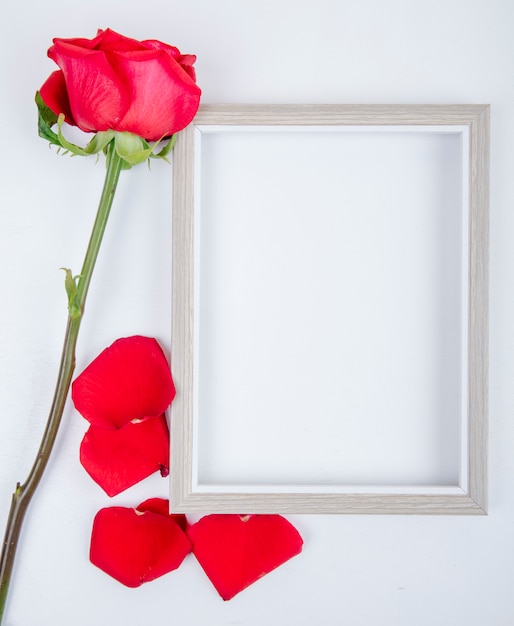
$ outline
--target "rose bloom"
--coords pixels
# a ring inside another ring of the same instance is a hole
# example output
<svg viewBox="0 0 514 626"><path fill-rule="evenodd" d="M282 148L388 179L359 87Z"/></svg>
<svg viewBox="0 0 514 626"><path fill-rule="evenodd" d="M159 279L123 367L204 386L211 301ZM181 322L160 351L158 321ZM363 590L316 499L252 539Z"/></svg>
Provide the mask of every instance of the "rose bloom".
<svg viewBox="0 0 514 626"><path fill-rule="evenodd" d="M156 40L136 41L108 29L99 31L94 39L73 38L69 39L55 39L47 54L61 69L51 74L40 90L44 103L57 115L64 113L66 122L88 132L93 132L110 130L133 133L149 141L155 141L171 135L187 126L196 114L199 105L201 90L196 84L193 65L196 59L195 55L182 55L178 49Z"/></svg>

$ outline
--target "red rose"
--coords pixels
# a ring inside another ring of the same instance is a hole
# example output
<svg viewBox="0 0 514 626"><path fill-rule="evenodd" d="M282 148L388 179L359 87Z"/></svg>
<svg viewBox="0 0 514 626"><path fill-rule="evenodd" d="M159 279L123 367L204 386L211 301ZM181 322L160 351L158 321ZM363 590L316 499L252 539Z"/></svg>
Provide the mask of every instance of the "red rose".
<svg viewBox="0 0 514 626"><path fill-rule="evenodd" d="M88 132L112 130L133 133L148 141L154 141L171 135L187 126L196 114L199 104L201 91L195 82L194 55L182 55L178 49L156 40L138 41L123 36L111 30L100 30L94 39L54 39L47 55L62 68L51 75L40 89L41 96L47 106L57 115L64 113L66 122Z"/></svg>

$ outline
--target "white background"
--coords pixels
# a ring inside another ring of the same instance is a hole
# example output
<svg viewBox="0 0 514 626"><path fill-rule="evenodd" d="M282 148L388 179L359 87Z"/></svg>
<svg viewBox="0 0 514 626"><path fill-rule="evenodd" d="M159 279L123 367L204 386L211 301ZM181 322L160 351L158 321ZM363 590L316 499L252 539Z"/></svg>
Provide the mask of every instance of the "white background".
<svg viewBox="0 0 514 626"><path fill-rule="evenodd" d="M110 501L78 464L78 447L86 425L69 405L48 472L26 518L5 624L11 626L110 626L114 624L170 623L180 626L278 625L425 626L510 626L514 621L512 582L514 575L514 446L513 397L514 299L512 293L514 191L512 187L514 124L514 4L508 0L341 0L244 2L237 0L171 2L122 0L19 2L3 9L0 116L2 122L0 238L0 515L4 521L15 482L24 479L35 455L51 398L66 316L61 266L79 269L103 179L104 166L84 159L56 156L37 135L34 93L55 66L44 56L52 37L93 36L98 27L110 27L134 38L158 38L198 55L197 71L205 102L492 103L491 340L490 512L488 517L297 516L292 519L306 541L303 553L226 604L222 602L192 556L175 572L136 590L125 589L88 563L90 522L98 509L109 504L134 505L148 497L167 495L167 481L155 476ZM156 162L150 174L144 165L123 176L94 280L78 347L78 371L116 337L138 333L155 336L169 349L170 323L170 167Z"/></svg>

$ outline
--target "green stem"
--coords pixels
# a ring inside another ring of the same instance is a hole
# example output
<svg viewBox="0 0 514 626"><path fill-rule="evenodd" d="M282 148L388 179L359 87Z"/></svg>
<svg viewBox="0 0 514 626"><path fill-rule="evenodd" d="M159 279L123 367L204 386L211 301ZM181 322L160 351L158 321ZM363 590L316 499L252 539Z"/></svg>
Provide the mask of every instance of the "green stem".
<svg viewBox="0 0 514 626"><path fill-rule="evenodd" d="M75 366L75 349L89 286L122 168L122 160L114 150L114 140L108 147L106 176L95 221L77 287L76 300L79 307L79 315L69 315L55 392L46 426L36 458L26 481L22 484L18 483L13 494L2 549L0 565L0 625L3 617L16 551L24 517L30 502L39 484L51 454L63 413Z"/></svg>

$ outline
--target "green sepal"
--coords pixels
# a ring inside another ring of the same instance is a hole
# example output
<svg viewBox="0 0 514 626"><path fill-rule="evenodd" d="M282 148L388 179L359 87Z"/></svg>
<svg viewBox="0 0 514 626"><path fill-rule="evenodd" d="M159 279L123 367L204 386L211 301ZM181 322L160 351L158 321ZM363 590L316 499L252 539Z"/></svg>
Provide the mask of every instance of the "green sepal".
<svg viewBox="0 0 514 626"><path fill-rule="evenodd" d="M65 119L63 114L60 114L57 119L58 134L57 134L60 146L74 155L85 156L90 156L104 150L113 138L115 134L112 130L97 132L84 148L70 142L63 136L61 129Z"/></svg>
<svg viewBox="0 0 514 626"><path fill-rule="evenodd" d="M169 161L167 158L168 154L170 154L174 147L176 142L177 135L175 134L169 138L169 140L159 152L150 154L150 158L161 158L169 163Z"/></svg>
<svg viewBox="0 0 514 626"><path fill-rule="evenodd" d="M67 268L61 268L65 273L65 288L68 298L68 314L71 319L76 319L80 317L82 313L78 299L77 283L81 276L79 275L73 277L71 270Z"/></svg>
<svg viewBox="0 0 514 626"><path fill-rule="evenodd" d="M116 151L118 154L128 166L136 165L152 158L161 158L168 162L167 156L174 147L176 140L176 135L172 135L169 140L159 152L154 152L155 149L163 139L162 138L151 144L139 136L128 132L115 132L114 134Z"/></svg>
<svg viewBox="0 0 514 626"><path fill-rule="evenodd" d="M36 91L35 99L38 109L38 132L39 136L47 140L52 144L61 146L59 139L56 133L51 130L51 127L55 125L58 119L54 112L46 105L39 91Z"/></svg>
<svg viewBox="0 0 514 626"><path fill-rule="evenodd" d="M139 136L128 132L115 132L114 136L115 142L115 148L118 155L126 162L130 165L135 165L146 161L151 155L158 142L152 145L151 145Z"/></svg>
<svg viewBox="0 0 514 626"><path fill-rule="evenodd" d="M97 132L84 149L87 154L96 154L104 150L112 140L114 136L114 131L110 130L106 131L101 131Z"/></svg>
<svg viewBox="0 0 514 626"><path fill-rule="evenodd" d="M35 99L38 109L38 135L51 143L74 155L87 156L93 155L103 151L114 137L114 131L110 130L97 132L84 148L70 142L65 138L62 132L62 128L65 118L64 114L56 115L45 103L39 91L36 94ZM51 129L57 124L57 133Z"/></svg>
<svg viewBox="0 0 514 626"><path fill-rule="evenodd" d="M102 151L107 152L107 147L114 138L116 152L121 158L123 163L122 168L129 169L133 166L153 158L161 158L169 163L168 156L173 149L176 141L176 134L171 136L169 140L159 152L153 152L164 137L151 144L139 136L132 133L109 130L97 132L85 147L81 147L67 140L62 133L62 127L65 121L65 117L62 113L58 116L47 106L38 91L35 98L38 109L38 131L40 136L65 151L64 154L69 153L80 156L91 156ZM57 133L51 129L57 124Z"/></svg>

